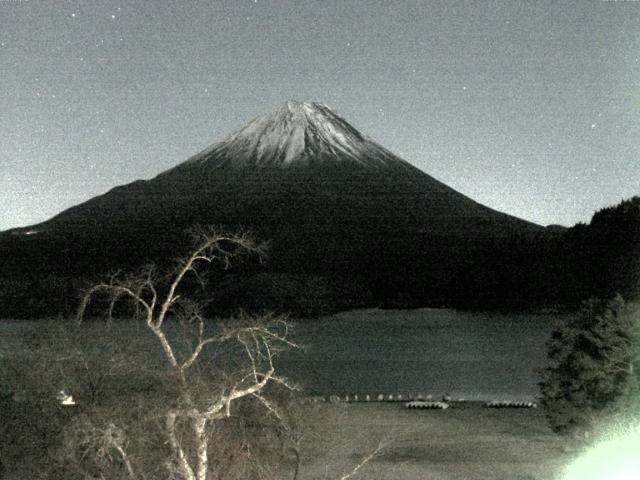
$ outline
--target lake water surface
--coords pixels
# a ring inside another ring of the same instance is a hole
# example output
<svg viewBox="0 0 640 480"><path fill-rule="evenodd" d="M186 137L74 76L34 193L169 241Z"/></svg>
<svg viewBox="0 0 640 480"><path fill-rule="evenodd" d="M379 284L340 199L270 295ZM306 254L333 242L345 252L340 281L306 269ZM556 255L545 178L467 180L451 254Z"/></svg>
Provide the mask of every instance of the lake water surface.
<svg viewBox="0 0 640 480"><path fill-rule="evenodd" d="M539 393L537 371L546 365L546 343L558 314L512 314L468 312L444 309L390 310L371 309L346 312L299 324L297 331L300 341L308 347L305 352L290 353L280 360L280 370L301 383L313 394L363 395L424 393L439 398L446 392L455 397L469 400L514 399L535 400Z"/></svg>
<svg viewBox="0 0 640 480"><path fill-rule="evenodd" d="M306 392L313 395L365 395L430 394L439 399L445 392L456 398L471 400L511 399L535 400L539 393L537 371L546 365L546 342L557 314L478 313L443 309L389 310L370 309L346 312L298 323L295 332L296 340L306 346L304 351L287 352L278 359L277 370L305 388ZM35 322L0 320L0 337L5 347L19 336L21 330ZM147 334L143 328L130 325L122 330L123 335Z"/></svg>

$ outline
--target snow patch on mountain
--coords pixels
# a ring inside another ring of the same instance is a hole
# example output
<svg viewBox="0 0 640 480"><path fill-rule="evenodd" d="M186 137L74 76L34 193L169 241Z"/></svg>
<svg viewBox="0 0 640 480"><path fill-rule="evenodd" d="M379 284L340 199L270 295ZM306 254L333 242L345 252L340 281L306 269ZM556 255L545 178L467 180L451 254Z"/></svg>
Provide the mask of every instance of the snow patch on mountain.
<svg viewBox="0 0 640 480"><path fill-rule="evenodd" d="M232 134L220 143L215 144L188 160L188 163L202 163L220 165L251 166L274 166L283 168L296 164L305 164L327 162L351 162L362 166L380 168L388 165L406 162L364 136L324 104L309 102L289 101L273 113L256 118L243 128Z"/></svg>

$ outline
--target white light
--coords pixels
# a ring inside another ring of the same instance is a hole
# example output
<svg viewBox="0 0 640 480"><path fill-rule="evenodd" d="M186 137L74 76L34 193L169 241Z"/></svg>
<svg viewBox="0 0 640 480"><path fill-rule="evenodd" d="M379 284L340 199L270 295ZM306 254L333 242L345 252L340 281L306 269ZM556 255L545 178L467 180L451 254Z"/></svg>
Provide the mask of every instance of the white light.
<svg viewBox="0 0 640 480"><path fill-rule="evenodd" d="M563 480L637 480L640 476L640 458L638 454L640 450L640 428L613 439L602 442L590 450L569 467Z"/></svg>
<svg viewBox="0 0 640 480"><path fill-rule="evenodd" d="M72 395L70 395L67 391L63 389L58 392L57 397L61 404L66 406L71 405L76 405L76 403Z"/></svg>

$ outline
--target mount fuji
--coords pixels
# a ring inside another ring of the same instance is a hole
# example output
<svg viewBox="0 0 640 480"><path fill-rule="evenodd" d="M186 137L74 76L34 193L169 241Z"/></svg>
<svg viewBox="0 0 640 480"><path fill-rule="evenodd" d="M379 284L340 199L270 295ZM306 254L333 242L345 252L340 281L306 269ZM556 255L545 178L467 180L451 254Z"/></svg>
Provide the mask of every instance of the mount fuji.
<svg viewBox="0 0 640 480"><path fill-rule="evenodd" d="M193 224L220 224L232 229L241 226L248 228L260 239L272 243L266 271L276 274L338 276L364 282L376 297L406 293L423 298L446 298L453 282L473 260L474 253L480 245L496 239L537 234L545 228L479 204L411 165L358 131L324 104L290 101L271 114L256 118L240 130L153 179L134 181L71 208L42 223L0 234L0 257L4 262L3 271L23 270L25 254L35 264L30 267L60 275L92 274L175 256L185 241L184 230Z"/></svg>

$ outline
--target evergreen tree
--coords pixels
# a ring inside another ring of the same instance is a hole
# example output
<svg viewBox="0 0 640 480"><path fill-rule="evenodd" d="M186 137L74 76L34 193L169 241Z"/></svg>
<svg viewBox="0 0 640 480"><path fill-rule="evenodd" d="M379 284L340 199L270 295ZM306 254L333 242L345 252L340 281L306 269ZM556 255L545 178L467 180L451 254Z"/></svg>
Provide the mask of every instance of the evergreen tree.
<svg viewBox="0 0 640 480"><path fill-rule="evenodd" d="M601 421L618 412L624 404L627 409L632 400L637 399L638 383L638 324L630 307L619 295L611 300L590 299L584 302L578 315L556 326L548 345L548 354L552 364L545 370L541 384L544 406L551 426L555 431L565 433L588 432Z"/></svg>

